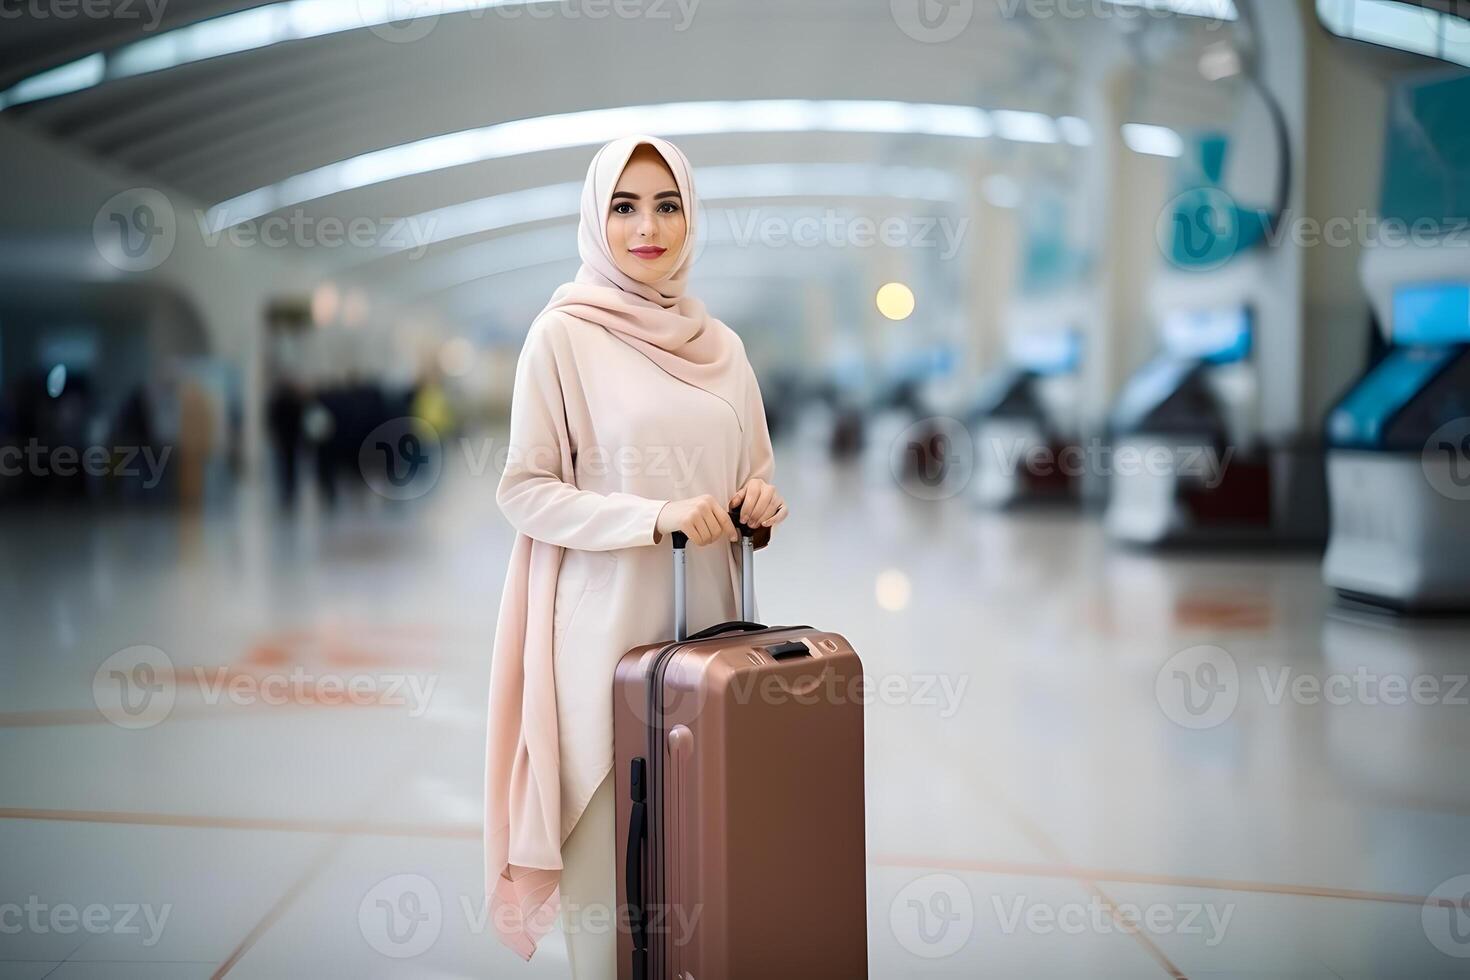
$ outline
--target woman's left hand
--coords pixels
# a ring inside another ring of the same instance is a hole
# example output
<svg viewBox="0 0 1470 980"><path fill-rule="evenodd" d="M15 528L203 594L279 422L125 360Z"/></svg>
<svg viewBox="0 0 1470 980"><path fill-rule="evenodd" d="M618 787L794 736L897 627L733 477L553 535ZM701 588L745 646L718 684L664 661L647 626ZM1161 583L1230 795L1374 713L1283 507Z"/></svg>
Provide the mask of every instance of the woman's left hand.
<svg viewBox="0 0 1470 980"><path fill-rule="evenodd" d="M752 478L730 499L730 509L740 508L739 522L748 527L773 527L785 520L789 513L785 502L774 486L759 478Z"/></svg>

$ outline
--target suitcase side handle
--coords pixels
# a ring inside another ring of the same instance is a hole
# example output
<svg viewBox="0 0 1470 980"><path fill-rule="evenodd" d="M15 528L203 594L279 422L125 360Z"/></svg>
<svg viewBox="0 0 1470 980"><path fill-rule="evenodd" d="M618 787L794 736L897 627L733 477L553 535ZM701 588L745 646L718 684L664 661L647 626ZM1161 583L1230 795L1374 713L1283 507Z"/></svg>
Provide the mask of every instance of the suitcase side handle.
<svg viewBox="0 0 1470 980"><path fill-rule="evenodd" d="M629 824L625 862L625 892L628 904L628 917L632 946L632 980L647 980L648 943L644 913L643 877L642 872L647 834L647 819L645 777L646 764L642 756L632 760L630 778L630 794L632 802Z"/></svg>

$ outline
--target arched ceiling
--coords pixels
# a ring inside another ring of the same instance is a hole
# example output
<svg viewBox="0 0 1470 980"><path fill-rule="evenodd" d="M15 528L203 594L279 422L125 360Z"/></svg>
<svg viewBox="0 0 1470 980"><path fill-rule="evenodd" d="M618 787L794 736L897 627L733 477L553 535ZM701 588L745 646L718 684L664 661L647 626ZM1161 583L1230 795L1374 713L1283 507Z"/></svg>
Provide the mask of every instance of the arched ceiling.
<svg viewBox="0 0 1470 980"><path fill-rule="evenodd" d="M887 0L659 0L636 4L599 0L569 0L540 8L479 9L426 20L410 41L389 30L356 29L278 43L94 85L62 96L10 106L3 115L205 207L324 165L390 146L519 119L599 108L695 101L773 99L889 100L1028 110L1059 116L1079 112L1080 65L1097 47L1123 36L1151 65L1135 109L1141 119L1177 126L1227 121L1233 113L1234 87L1205 81L1198 70L1199 51L1233 29L1184 18L1137 18L1131 26L1094 18L1033 18L1009 0L976 0L970 24L953 40L925 44L902 31ZM973 180L979 155L995 158L987 165L1026 169L1044 155L1051 167L1064 170L1069 147L1028 147L996 141L869 133L728 133L679 139L698 167L859 162L947 169ZM427 213L491 195L580 180L589 153L584 146L503 157L396 179L305 202L305 214L383 219ZM0 40L0 90L35 72L218 15L260 6L259 0L198 0L186 5L164 4L156 30L145 0L110 0L114 17L9 21ZM426 252L413 274L434 280L434 266L486 236L470 236ZM324 265L359 266L378 276L377 264L330 254ZM1146 23L1152 48L1139 47L1139 27Z"/></svg>

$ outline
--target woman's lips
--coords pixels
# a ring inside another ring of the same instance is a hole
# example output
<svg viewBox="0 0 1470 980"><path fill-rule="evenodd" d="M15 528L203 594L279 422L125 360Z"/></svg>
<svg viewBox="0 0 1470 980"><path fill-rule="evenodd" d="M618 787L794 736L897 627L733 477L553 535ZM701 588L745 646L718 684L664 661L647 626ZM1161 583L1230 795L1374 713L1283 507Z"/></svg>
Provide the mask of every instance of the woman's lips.
<svg viewBox="0 0 1470 980"><path fill-rule="evenodd" d="M649 245L630 249L629 251L642 258L649 259L653 259L657 258L666 252L665 248Z"/></svg>

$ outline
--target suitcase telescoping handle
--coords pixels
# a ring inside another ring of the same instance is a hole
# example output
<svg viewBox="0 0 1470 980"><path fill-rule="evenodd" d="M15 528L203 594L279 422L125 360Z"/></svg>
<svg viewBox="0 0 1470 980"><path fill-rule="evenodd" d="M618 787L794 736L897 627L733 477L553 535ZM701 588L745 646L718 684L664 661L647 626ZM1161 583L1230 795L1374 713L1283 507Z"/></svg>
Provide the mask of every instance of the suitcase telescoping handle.
<svg viewBox="0 0 1470 980"><path fill-rule="evenodd" d="M741 586L740 622L720 625L696 635L695 639L743 626L755 627L752 621L754 606L754 536L757 530L740 523L738 509L730 511L730 517L740 534L741 556L740 568ZM686 556L688 540L684 532L672 532L674 572L674 639L681 642L689 639L687 624L687 573Z"/></svg>

